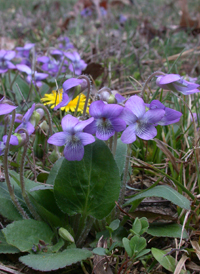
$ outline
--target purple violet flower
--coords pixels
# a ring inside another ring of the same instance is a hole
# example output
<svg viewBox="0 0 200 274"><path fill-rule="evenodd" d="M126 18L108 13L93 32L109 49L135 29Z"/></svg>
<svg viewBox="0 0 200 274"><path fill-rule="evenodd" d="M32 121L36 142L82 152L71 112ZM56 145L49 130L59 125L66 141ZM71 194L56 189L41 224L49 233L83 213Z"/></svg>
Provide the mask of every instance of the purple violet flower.
<svg viewBox="0 0 200 274"><path fill-rule="evenodd" d="M69 70L72 72L75 72L76 75L80 75L82 73L82 69L83 71L87 66L87 64L83 61L85 60L82 60L78 52L74 51L72 52L64 52L64 54L71 62L69 66Z"/></svg>
<svg viewBox="0 0 200 274"><path fill-rule="evenodd" d="M28 59L29 58L30 50L36 45L32 43L28 43L23 46L25 47L16 47L17 53L16 57L24 58Z"/></svg>
<svg viewBox="0 0 200 274"><path fill-rule="evenodd" d="M155 124L157 125L163 125L161 126L172 124L178 122L179 122L180 118L182 115L182 113L173 109L166 107L159 101L158 100L154 100L148 105L149 104L145 104L150 110L157 109L162 109L166 112L165 113L163 117L160 121Z"/></svg>
<svg viewBox="0 0 200 274"><path fill-rule="evenodd" d="M42 70L47 71L51 76L52 74L52 76L57 74L59 70L59 62L54 59L50 59L50 58L46 56L41 56L43 57L39 57L38 56L37 61L43 63L43 65L41 67ZM64 69L65 70L61 72L63 72L66 70Z"/></svg>
<svg viewBox="0 0 200 274"><path fill-rule="evenodd" d="M56 49L54 49L50 51L50 53L51 55L60 59L63 55L63 51Z"/></svg>
<svg viewBox="0 0 200 274"><path fill-rule="evenodd" d="M120 14L119 19L120 24L124 24L127 20L127 16L126 16L122 14Z"/></svg>
<svg viewBox="0 0 200 274"><path fill-rule="evenodd" d="M63 91L61 104L60 102L55 108L54 106L54 110L56 110L67 105L70 101L74 99L80 93L86 88L87 88L87 81L84 79L71 78L67 80L63 83ZM80 84L80 90L79 88L77 91L75 87L79 86Z"/></svg>
<svg viewBox="0 0 200 274"><path fill-rule="evenodd" d="M200 86L200 85L197 84L192 82L192 83L185 80L180 75L176 74L167 74L169 75L162 76L158 76L157 81L156 79L156 84L160 87L164 89L175 91L175 92L178 91L185 95L194 94L192 93L200 92L200 90L198 89Z"/></svg>
<svg viewBox="0 0 200 274"><path fill-rule="evenodd" d="M87 17L91 16L92 14L92 9L89 7L85 8L80 12L80 14L81 16L86 18Z"/></svg>
<svg viewBox="0 0 200 274"><path fill-rule="evenodd" d="M30 54L30 50L36 45L32 43L28 43L23 46L25 47L16 47L17 52L16 56L17 58L21 58L21 62L19 63L24 64L28 66L31 66L31 63L29 59Z"/></svg>
<svg viewBox="0 0 200 274"><path fill-rule="evenodd" d="M0 50L0 74L7 72L10 69L14 69L16 68L15 65L10 62L10 60L12 60L15 56L16 55L15 51L12 51Z"/></svg>
<svg viewBox="0 0 200 274"><path fill-rule="evenodd" d="M39 73L36 71L32 71L31 68L26 65L22 64L17 64L16 67L19 71L24 72L28 75L26 79L28 83L32 83L31 82L39 87L42 85L41 79L42 80L46 79L49 75L45 73Z"/></svg>
<svg viewBox="0 0 200 274"><path fill-rule="evenodd" d="M1 157L4 153L6 143L7 139L7 135L4 135L3 138L3 142L0 142L0 155ZM17 146L19 143L17 136L13 135L11 135L9 144L15 146Z"/></svg>
<svg viewBox="0 0 200 274"><path fill-rule="evenodd" d="M29 135L30 135L34 132L35 128L34 127L30 121L32 115L35 109L35 104L32 105L32 106L25 114L22 118L22 120L21 120L19 115L18 118L15 119L16 122L21 123L16 129L15 131L16 133L19 129L23 128L27 130Z"/></svg>
<svg viewBox="0 0 200 274"><path fill-rule="evenodd" d="M93 122L94 118L88 118L90 119L84 121L80 121L75 117L71 116L73 115L68 114L62 119L61 123L63 131L64 132L58 132L53 135L48 139L48 143L51 144L58 146L65 146L64 150L64 154L65 158L69 161L73 161L77 160L78 161L82 160L82 159L84 155L84 146L89 144L95 142L95 137L90 134L83 132L83 129L92 122Z"/></svg>
<svg viewBox="0 0 200 274"><path fill-rule="evenodd" d="M107 15L107 11L104 7L100 7L100 10L101 14L103 17Z"/></svg>
<svg viewBox="0 0 200 274"><path fill-rule="evenodd" d="M62 43L59 44L59 48L63 50L66 50L74 48L73 44L71 43L69 38L67 37L63 37L59 39L58 40Z"/></svg>
<svg viewBox="0 0 200 274"><path fill-rule="evenodd" d="M150 109L150 110L146 112L145 104L142 98L141 98L136 95L134 95L129 98L125 104L125 109L124 107L122 114L121 113L120 117L125 120L128 126L124 131L122 134L121 139L123 143L129 144L135 141L136 139L136 135L140 138L145 140L149 140L154 138L157 134L157 129L156 131L155 124L156 124L162 119L166 112L162 109Z"/></svg>
<svg viewBox="0 0 200 274"><path fill-rule="evenodd" d="M89 112L91 116L95 118L95 120L89 125L84 129L84 132L89 132L87 133L95 134L96 132L96 137L99 139L103 140L107 140L117 132L123 131L126 127L126 122L119 117L122 111L123 111L123 107L116 104L106 104L102 101L99 100L92 103L90 106Z"/></svg>
<svg viewBox="0 0 200 274"><path fill-rule="evenodd" d="M8 114L13 111L13 110L17 108L17 106L15 106L5 103L5 104L3 103L4 97L0 100L0 115L4 115Z"/></svg>

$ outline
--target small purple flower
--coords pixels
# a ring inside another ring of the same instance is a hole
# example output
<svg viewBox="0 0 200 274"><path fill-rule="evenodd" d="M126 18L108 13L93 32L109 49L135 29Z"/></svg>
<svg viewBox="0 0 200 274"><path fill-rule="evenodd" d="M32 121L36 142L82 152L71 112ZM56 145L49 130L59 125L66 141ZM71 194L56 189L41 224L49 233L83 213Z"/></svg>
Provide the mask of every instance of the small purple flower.
<svg viewBox="0 0 200 274"><path fill-rule="evenodd" d="M15 51L12 51L0 50L0 74L7 72L10 69L15 69L15 65L10 62L10 60L12 60L15 56L16 55Z"/></svg>
<svg viewBox="0 0 200 274"><path fill-rule="evenodd" d="M50 53L53 57L57 59L61 59L62 58L64 54L63 51L56 49L52 50L51 49Z"/></svg>
<svg viewBox="0 0 200 274"><path fill-rule="evenodd" d="M91 116L95 118L95 119L91 124L86 127L84 131L92 134L96 134L96 138L103 140L107 140L117 132L123 131L126 127L126 123L119 117L122 111L123 111L123 107L116 104L106 104L102 101L94 101L90 106L89 112Z"/></svg>
<svg viewBox="0 0 200 274"><path fill-rule="evenodd" d="M3 138L3 142L0 142L0 155L1 157L4 153L5 147L6 147L7 135L4 135ZM13 135L11 135L9 143L10 145L17 146L19 143L17 136Z"/></svg>
<svg viewBox="0 0 200 274"><path fill-rule="evenodd" d="M83 61L85 60L82 60L79 54L77 53L79 52L74 51L72 52L64 52L64 54L71 62L69 66L69 70L72 72L75 72L76 75L80 75L82 73L82 69L83 71L87 66L87 64Z"/></svg>
<svg viewBox="0 0 200 274"><path fill-rule="evenodd" d="M127 20L127 16L126 16L122 14L120 14L119 19L120 24L124 24Z"/></svg>
<svg viewBox="0 0 200 274"><path fill-rule="evenodd" d="M178 91L185 95L194 94L192 93L200 92L200 90L198 89L200 86L199 84L189 82L183 79L184 78L177 74L167 74L169 75L162 76L158 76L157 81L156 79L156 84L160 87L164 89L166 89L174 91Z"/></svg>
<svg viewBox="0 0 200 274"><path fill-rule="evenodd" d="M38 56L37 61L43 63L43 65L41 67L42 70L47 71L51 76L52 74L52 76L57 74L59 70L59 62L54 59L50 59L50 58L46 56L41 56L43 57L39 57Z"/></svg>
<svg viewBox="0 0 200 274"><path fill-rule="evenodd" d="M23 120L20 120L20 116L18 116L18 118L14 121L21 123L16 129L15 131L16 133L19 129L23 128L27 130L29 135L30 135L34 132L35 128L34 127L31 123L30 120L33 113L35 109L35 104L33 104L31 108L27 111L23 117L21 119Z"/></svg>
<svg viewBox="0 0 200 274"><path fill-rule="evenodd" d="M54 106L54 110L56 110L60 108L65 106L72 100L81 92L87 87L87 81L83 79L71 78L67 80L63 83L63 92L61 104L60 102L55 108ZM79 86L80 84L80 90L76 91L75 87Z"/></svg>
<svg viewBox="0 0 200 274"><path fill-rule="evenodd" d="M25 47L16 47L17 53L16 57L24 58L28 59L29 58L30 50L36 45L32 43L28 43L23 46Z"/></svg>
<svg viewBox="0 0 200 274"><path fill-rule="evenodd" d="M4 115L8 114L13 111L13 110L17 108L17 106L10 105L6 103L5 104L3 103L4 97L0 100L0 115Z"/></svg>
<svg viewBox="0 0 200 274"><path fill-rule="evenodd" d="M80 15L81 13L81 16L86 18L87 17L91 16L92 14L92 9L88 7L86 8L85 8L81 11Z"/></svg>
<svg viewBox="0 0 200 274"><path fill-rule="evenodd" d="M19 71L24 72L28 75L26 79L28 83L32 83L38 86L39 88L42 84L41 80L42 80L46 79L49 75L45 73L39 73L36 71L32 71L31 68L26 65L22 64L17 64L16 67Z"/></svg>
<svg viewBox="0 0 200 274"><path fill-rule="evenodd" d="M100 7L100 10L101 14L103 17L107 15L107 11L104 7Z"/></svg>
<svg viewBox="0 0 200 274"><path fill-rule="evenodd" d="M165 113L163 117L160 121L155 124L158 125L163 125L161 126L172 124L178 122L179 122L180 118L182 115L182 113L173 109L166 107L159 101L157 100L153 100L149 105L145 104L150 110L157 109L162 109L166 112Z"/></svg>
<svg viewBox="0 0 200 274"><path fill-rule="evenodd" d="M63 49L61 50L66 50L74 48L73 44L71 43L69 38L67 37L63 37L59 39L58 40L62 43L59 44L59 48Z"/></svg>
<svg viewBox="0 0 200 274"><path fill-rule="evenodd" d="M196 77L194 78L187 75L183 76L183 79L192 83L195 83L196 82L198 78Z"/></svg>
<svg viewBox="0 0 200 274"><path fill-rule="evenodd" d="M118 93L116 93L115 96L115 98L117 102L117 104L123 103L126 99L125 97Z"/></svg>
<svg viewBox="0 0 200 274"><path fill-rule="evenodd" d="M64 132L58 132L53 135L48 139L48 143L51 144L58 146L65 146L64 150L64 154L65 158L69 161L73 161L77 160L78 161L82 160L82 159L84 155L84 146L92 143L95 142L95 137L90 134L83 132L83 129L92 122L93 122L94 118L88 118L90 119L84 121L80 121L75 117L71 116L73 115L68 114L62 119L61 123L63 131Z"/></svg>
<svg viewBox="0 0 200 274"><path fill-rule="evenodd" d="M134 95L129 98L125 104L125 109L124 107L122 114L119 116L125 120L128 126L124 131L122 134L121 139L123 143L129 144L135 141L137 136L142 139L147 140L153 139L157 134L157 129L156 131L155 124L156 124L162 119L166 112L162 109L150 109L150 110L146 112L145 104L142 98L141 98L136 95Z"/></svg>

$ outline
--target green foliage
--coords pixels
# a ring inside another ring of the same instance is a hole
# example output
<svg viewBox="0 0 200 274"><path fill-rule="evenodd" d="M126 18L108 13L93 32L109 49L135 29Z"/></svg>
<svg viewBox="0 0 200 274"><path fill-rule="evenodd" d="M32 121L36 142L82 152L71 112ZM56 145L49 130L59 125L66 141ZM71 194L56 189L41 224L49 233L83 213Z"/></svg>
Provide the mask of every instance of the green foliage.
<svg viewBox="0 0 200 274"><path fill-rule="evenodd" d="M130 231L134 236L134 234L137 235L141 235L147 231L149 226L147 218L143 217L144 218L136 218L132 226L132 230L131 228Z"/></svg>
<svg viewBox="0 0 200 274"><path fill-rule="evenodd" d="M143 237L142 237L135 235L130 240L127 238L123 238L122 241L125 249L129 257L133 257L133 256L138 258L138 257L142 256L150 251L151 250L146 249L145 251L146 243L146 239Z"/></svg>
<svg viewBox="0 0 200 274"><path fill-rule="evenodd" d="M125 164L126 157L127 153L127 145L121 141L121 139L120 137L117 141L117 145L115 157L115 160L119 169L119 171L120 177L122 175Z"/></svg>
<svg viewBox="0 0 200 274"><path fill-rule="evenodd" d="M162 237L166 237L181 238L182 230L182 226L178 224L169 224L157 223L155 224L151 224L147 231L147 233L153 236ZM188 237L188 235L185 229L184 228L182 238L185 239L189 238Z"/></svg>
<svg viewBox="0 0 200 274"><path fill-rule="evenodd" d="M21 252L20 251L20 250L13 246L8 244L6 241L6 240L1 230L0 231L0 253L8 254L10 253L12 254Z"/></svg>
<svg viewBox="0 0 200 274"><path fill-rule="evenodd" d="M9 220L15 221L17 220L21 220L22 218L22 217L10 199L5 198L1 197L0 200L0 214Z"/></svg>
<svg viewBox="0 0 200 274"><path fill-rule="evenodd" d="M52 169L49 176L51 183L53 177L54 187L54 193L57 203L63 212L65 212L70 215L80 213L84 216L92 216L97 219L101 219L107 216L112 210L119 195L120 185L120 180L118 168L110 151L103 141L96 140L96 142L85 147L85 153L82 160L73 162L67 161L64 157L58 160ZM47 183L49 183L48 179Z"/></svg>
<svg viewBox="0 0 200 274"><path fill-rule="evenodd" d="M170 255L166 255L167 253L167 252L156 248L152 248L151 251L154 257L163 267L169 271L174 272L174 271L176 267L176 263L175 259L171 256ZM180 274L185 274L185 271L181 270Z"/></svg>
<svg viewBox="0 0 200 274"><path fill-rule="evenodd" d="M23 256L22 256L18 259L24 264L34 269L34 270L45 271L51 271L68 266L89 258L93 255L90 251L76 248L69 248L71 249L67 249L62 252L54 253L48 254L50 253L31 254Z"/></svg>
<svg viewBox="0 0 200 274"><path fill-rule="evenodd" d="M168 200L182 208L184 208L188 210L190 210L190 201L185 197L172 188L166 185L160 185L162 186L157 186L148 190L143 192L136 195L132 198L127 201L124 205L125 206L130 204L136 200L137 200L148 197L161 197Z"/></svg>
<svg viewBox="0 0 200 274"><path fill-rule="evenodd" d="M24 220L16 221L11 224L7 225L7 227L3 229L2 230L3 233L6 239L7 243L17 248L21 251L24 252L29 251L32 249L33 245L37 245L41 239L43 241L47 244L48 243L50 244L54 234L50 228L47 224L43 222L30 219L26 219L28 220Z"/></svg>

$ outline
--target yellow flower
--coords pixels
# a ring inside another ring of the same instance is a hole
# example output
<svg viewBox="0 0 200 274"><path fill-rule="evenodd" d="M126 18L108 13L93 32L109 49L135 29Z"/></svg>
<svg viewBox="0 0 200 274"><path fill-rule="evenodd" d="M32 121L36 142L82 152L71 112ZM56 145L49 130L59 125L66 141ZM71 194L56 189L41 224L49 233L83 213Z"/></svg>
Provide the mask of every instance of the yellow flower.
<svg viewBox="0 0 200 274"><path fill-rule="evenodd" d="M41 102L42 101L44 105L51 105L51 108L53 108L61 102L62 100L63 89L59 89L58 93L54 90L49 94L45 94L43 98L41 98ZM81 93L80 95L79 95L74 99L69 102L67 106L63 107L61 107L61 110L65 110L65 112L72 111L70 112L75 112L77 106L78 100L79 102L78 109L77 111L79 112L83 112L84 107L85 103L86 97L85 95ZM87 108L87 113L89 113L89 108ZM80 97L80 101L79 101L79 97Z"/></svg>

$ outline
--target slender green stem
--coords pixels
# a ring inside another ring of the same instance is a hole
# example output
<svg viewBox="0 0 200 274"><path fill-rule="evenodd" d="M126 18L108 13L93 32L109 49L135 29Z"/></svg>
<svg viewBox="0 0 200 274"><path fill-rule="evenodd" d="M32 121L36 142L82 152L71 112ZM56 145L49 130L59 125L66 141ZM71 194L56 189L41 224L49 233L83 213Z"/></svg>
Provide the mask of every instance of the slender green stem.
<svg viewBox="0 0 200 274"><path fill-rule="evenodd" d="M65 58L65 55L60 65L58 72L56 76L56 80L57 80L61 72L66 56Z"/></svg>
<svg viewBox="0 0 200 274"><path fill-rule="evenodd" d="M12 92L12 87L19 73L19 71L17 71L14 78L11 83L10 85L10 89Z"/></svg>
<svg viewBox="0 0 200 274"><path fill-rule="evenodd" d="M30 96L32 91L33 85L32 80L31 82L28 95L26 99L26 102L28 102ZM23 109L25 105L26 104L24 104L21 109L22 111Z"/></svg>
<svg viewBox="0 0 200 274"><path fill-rule="evenodd" d="M29 210L36 220L41 220L40 216L38 214L32 205L26 192L24 178L24 168L26 153L28 148L29 142L29 135L26 129L22 128L20 129L19 129L17 133L21 132L22 130L25 133L26 137L26 141L24 145L23 152L21 156L20 174L20 183L22 194L23 197Z"/></svg>
<svg viewBox="0 0 200 274"><path fill-rule="evenodd" d="M80 234L76 242L76 244L78 247L82 246L82 245L84 242L89 233L94 222L94 218L89 216L84 217L84 215L82 221L80 218L80 221L79 226L82 227L81 233Z"/></svg>
<svg viewBox="0 0 200 274"><path fill-rule="evenodd" d="M119 133L115 132L114 137L114 141L112 150L113 156L114 158L115 156L117 146L118 134Z"/></svg>
<svg viewBox="0 0 200 274"><path fill-rule="evenodd" d="M127 148L127 153L125 165L123 178L120 194L118 201L119 207L122 207L122 203L123 205L125 195L126 187L128 172L130 159L131 151L131 144L129 144ZM119 211L120 213L118 206L116 209L116 214L118 218L119 216Z"/></svg>
<svg viewBox="0 0 200 274"><path fill-rule="evenodd" d="M27 101L25 99L20 89L18 84L16 82L16 85L23 100L23 103L27 105L28 108L28 106Z"/></svg>
<svg viewBox="0 0 200 274"><path fill-rule="evenodd" d="M112 153L113 143L113 136L111 136L109 140L109 148Z"/></svg>
<svg viewBox="0 0 200 274"><path fill-rule="evenodd" d="M11 122L10 127L7 138L6 145L4 153L4 168L5 178L7 185L8 189L11 199L15 206L18 210L21 215L22 215L24 219L29 219L29 217L22 207L21 206L16 196L15 195L14 191L11 184L9 175L8 170L8 161L9 145L12 132L14 125L15 120L16 112L14 109L12 112L12 118Z"/></svg>
<svg viewBox="0 0 200 274"><path fill-rule="evenodd" d="M87 81L87 85L88 89L86 98L83 112L83 117L85 117L88 104L90 93L91 88L90 85L90 80L88 76L84 75L81 75L77 78L79 79L83 79Z"/></svg>
<svg viewBox="0 0 200 274"><path fill-rule="evenodd" d="M78 100L74 114L74 117L77 117L78 108L80 103L81 95L80 93L78 99Z"/></svg>
<svg viewBox="0 0 200 274"><path fill-rule="evenodd" d="M160 71L157 71L155 72L148 77L141 92L141 98L143 98L145 90L146 90L148 82L155 76L160 75L161 75L165 76L166 74Z"/></svg>

